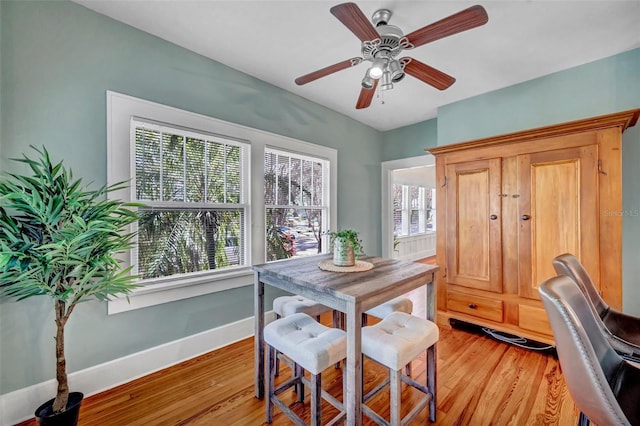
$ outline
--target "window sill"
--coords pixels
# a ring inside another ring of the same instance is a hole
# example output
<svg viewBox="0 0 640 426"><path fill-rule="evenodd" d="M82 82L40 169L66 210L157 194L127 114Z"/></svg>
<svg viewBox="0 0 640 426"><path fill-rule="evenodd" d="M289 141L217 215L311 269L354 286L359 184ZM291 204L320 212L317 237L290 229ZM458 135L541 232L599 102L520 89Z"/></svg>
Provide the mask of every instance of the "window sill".
<svg viewBox="0 0 640 426"><path fill-rule="evenodd" d="M127 297L123 296L108 301L108 315L139 309L179 300L246 286L253 285L253 272L251 267L240 267L226 272L177 278L165 278L157 280L147 280L145 285L135 289Z"/></svg>

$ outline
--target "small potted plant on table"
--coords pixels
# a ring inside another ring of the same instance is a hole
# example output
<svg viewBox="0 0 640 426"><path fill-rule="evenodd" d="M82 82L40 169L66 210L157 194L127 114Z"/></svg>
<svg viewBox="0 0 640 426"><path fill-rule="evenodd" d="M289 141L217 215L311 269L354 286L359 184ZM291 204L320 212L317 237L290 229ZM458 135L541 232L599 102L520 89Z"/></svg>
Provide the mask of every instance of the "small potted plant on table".
<svg viewBox="0 0 640 426"><path fill-rule="evenodd" d="M356 257L364 254L361 240L358 235L357 231L350 229L344 229L334 232L329 232L330 238L330 245L333 251L333 263L337 266L351 266L355 265Z"/></svg>
<svg viewBox="0 0 640 426"><path fill-rule="evenodd" d="M122 269L115 253L130 249L134 234L125 232L129 225L138 219L137 214L128 208L140 205L105 199L107 193L124 187L124 183L93 190L83 189L80 179L73 180L72 172L66 169L61 162L53 164L46 149L32 148L41 155L36 160L26 157L14 160L30 166L31 176L4 174L0 179L0 296L20 300L39 295L48 296L53 303L56 324L55 349L57 389L56 397L40 406L34 414L41 425L75 425L77 421L83 393L69 391L67 376L64 337L65 326L78 303L91 298L103 301L116 294L126 294L133 289L135 276L130 275L130 268Z"/></svg>

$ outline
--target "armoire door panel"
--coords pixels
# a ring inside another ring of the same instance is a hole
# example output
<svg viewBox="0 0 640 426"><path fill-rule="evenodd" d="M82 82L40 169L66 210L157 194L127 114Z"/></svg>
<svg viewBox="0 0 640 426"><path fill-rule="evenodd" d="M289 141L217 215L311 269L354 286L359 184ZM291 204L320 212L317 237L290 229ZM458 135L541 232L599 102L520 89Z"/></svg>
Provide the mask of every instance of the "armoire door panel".
<svg viewBox="0 0 640 426"><path fill-rule="evenodd" d="M465 163L453 164L447 166L447 257L448 282L469 287L498 292L502 291L501 268L501 232L500 219L501 159L493 159Z"/></svg>
<svg viewBox="0 0 640 426"><path fill-rule="evenodd" d="M596 193L597 183L597 145L523 155L518 156L519 225L519 253L520 257L519 294L524 297L539 299L537 288L545 280L556 275L552 262L553 258L564 253L572 253L583 261L598 262L597 205Z"/></svg>

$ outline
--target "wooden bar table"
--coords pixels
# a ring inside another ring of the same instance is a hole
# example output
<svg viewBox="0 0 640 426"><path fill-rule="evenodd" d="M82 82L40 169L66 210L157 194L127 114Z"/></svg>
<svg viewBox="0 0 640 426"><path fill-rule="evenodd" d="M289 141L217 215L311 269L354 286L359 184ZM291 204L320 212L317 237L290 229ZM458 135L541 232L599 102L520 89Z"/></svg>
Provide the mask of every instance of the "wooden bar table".
<svg viewBox="0 0 640 426"><path fill-rule="evenodd" d="M255 335L254 339L255 373L255 394L257 398L264 398L265 361L264 330L264 286L268 285L309 298L346 314L347 349L346 372L347 393L344 402L347 412L347 425L362 425L362 397L361 334L362 313L378 305L422 286L427 286L426 309L426 318L435 322L436 308L436 287L434 281L438 266L376 257L364 257L359 260L373 264L373 268L363 272L331 272L320 269L318 263L331 259L331 255L319 255L277 261L254 266L254 307Z"/></svg>

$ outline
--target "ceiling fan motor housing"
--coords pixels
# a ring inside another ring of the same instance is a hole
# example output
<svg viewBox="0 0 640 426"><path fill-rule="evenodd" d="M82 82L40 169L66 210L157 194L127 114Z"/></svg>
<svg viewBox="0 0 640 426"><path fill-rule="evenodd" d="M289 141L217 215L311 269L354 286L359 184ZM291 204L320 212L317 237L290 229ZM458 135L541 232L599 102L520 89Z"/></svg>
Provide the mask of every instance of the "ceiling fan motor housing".
<svg viewBox="0 0 640 426"><path fill-rule="evenodd" d="M368 60L373 61L376 57L390 58L395 58L404 48L408 47L408 43L403 39L404 35L401 29L395 26L386 24L391 16L391 11L384 9L376 11L373 15L372 20L376 30L380 36L380 40L368 41L363 41L361 50L364 60Z"/></svg>
<svg viewBox="0 0 640 426"><path fill-rule="evenodd" d="M404 48L410 47L401 29L396 26L387 25L392 13L387 9L380 9L373 14L372 21L380 37L379 39L371 41L363 41L361 52L364 60L368 60L374 63L374 67L377 60L384 60L386 70L386 64L395 65L391 71L393 75L388 79L394 82L400 81L405 76L401 64L394 60ZM386 88L394 87L389 80L386 85Z"/></svg>

